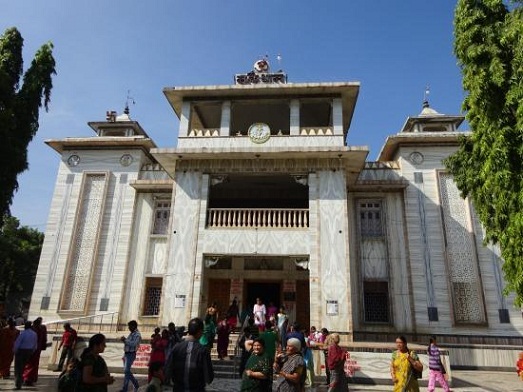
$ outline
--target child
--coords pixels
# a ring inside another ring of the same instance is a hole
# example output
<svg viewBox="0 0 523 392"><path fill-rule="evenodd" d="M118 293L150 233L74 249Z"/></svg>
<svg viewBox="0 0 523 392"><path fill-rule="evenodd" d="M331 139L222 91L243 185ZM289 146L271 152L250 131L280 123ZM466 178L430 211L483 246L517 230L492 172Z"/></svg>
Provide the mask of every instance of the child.
<svg viewBox="0 0 523 392"><path fill-rule="evenodd" d="M58 382L58 392L74 392L78 381L78 368L79 360L75 358L71 358L68 362L64 371L60 374Z"/></svg>
<svg viewBox="0 0 523 392"><path fill-rule="evenodd" d="M521 380L523 381L523 352L520 352L519 354L519 358L516 364L517 372L518 375Z"/></svg>

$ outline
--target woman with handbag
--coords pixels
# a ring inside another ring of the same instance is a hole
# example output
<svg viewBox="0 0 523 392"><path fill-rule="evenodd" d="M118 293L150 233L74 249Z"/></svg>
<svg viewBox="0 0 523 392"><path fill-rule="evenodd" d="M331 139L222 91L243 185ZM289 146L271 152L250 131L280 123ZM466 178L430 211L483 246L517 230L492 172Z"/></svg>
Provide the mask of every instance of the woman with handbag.
<svg viewBox="0 0 523 392"><path fill-rule="evenodd" d="M441 356L440 351L437 345L436 338L435 336L431 336L429 345L427 351L429 359L429 379L427 392L432 392L435 390L435 386L436 380L445 392L449 392L450 390L448 384L446 380L446 371L441 360Z"/></svg>
<svg viewBox="0 0 523 392"><path fill-rule="evenodd" d="M344 365L346 357L346 350L339 346L340 338L339 334L333 333L327 337L328 343L327 365L330 371L330 383L328 387L328 392L346 392L348 389L348 384L344 369Z"/></svg>
<svg viewBox="0 0 523 392"><path fill-rule="evenodd" d="M396 337L396 344L397 350L393 351L390 369L391 377L394 384L393 392L420 392L418 381L419 376L423 370L423 366L415 352L408 349L406 337L402 336Z"/></svg>

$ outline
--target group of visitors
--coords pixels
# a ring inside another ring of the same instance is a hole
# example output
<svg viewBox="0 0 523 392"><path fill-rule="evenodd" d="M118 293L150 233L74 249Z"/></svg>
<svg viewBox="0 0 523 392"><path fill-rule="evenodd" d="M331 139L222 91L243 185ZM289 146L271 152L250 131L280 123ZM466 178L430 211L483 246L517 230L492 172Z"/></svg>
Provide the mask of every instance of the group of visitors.
<svg viewBox="0 0 523 392"><path fill-rule="evenodd" d="M251 314L247 315L237 344L242 352L239 369L242 391L258 392L271 392L274 386L276 392L302 392L305 386L312 386L314 374L314 362L311 348L319 348L324 355L326 376L329 392L348 391L348 383L344 367L349 354L340 345L340 334L330 333L325 327L318 330L313 326L306 332L295 322L290 325L284 306L268 315L262 300L258 298ZM149 362L147 392L160 392L163 385L172 384L173 391L204 391L206 385L213 381L214 375L210 353L216 334L218 338L217 352L220 359L226 358L230 332L235 328L239 320L238 302L234 299L224 317L220 318L215 302L207 308L204 319L194 318L188 324L187 336L182 339L173 322L165 329L156 328L151 336L151 353ZM75 358L74 353L78 339L76 332L67 321L58 348L60 354L57 371L61 371L58 382L58 391L63 392L105 392L114 381L102 356L106 346L106 337L102 334L93 335L79 358ZM47 331L40 317L32 322L25 322L23 332L18 330L13 319L8 320L6 327L0 329L0 377L10 377L10 363L15 359L15 389L21 389L22 385L33 385L38 379L38 369L40 354L47 347ZM400 335L396 340L396 350L392 353L390 372L395 392L419 392L418 382L424 368L416 352L408 348L406 338ZM128 391L130 386L137 392L139 385L131 370L142 340L136 320L128 321L129 334L120 338L123 345L124 380L121 391ZM449 391L445 369L435 337L431 337L427 352L429 359L429 373L428 392L434 391L436 380L444 391Z"/></svg>
<svg viewBox="0 0 523 392"><path fill-rule="evenodd" d="M14 358L14 367L15 389L21 389L22 385L32 386L38 379L38 372L41 352L47 348L47 329L42 323L42 318L38 317L33 322L29 321L24 321L24 331L19 331L16 327L16 321L12 318L8 319L6 326L0 329L0 377L5 378L10 377L10 368Z"/></svg>

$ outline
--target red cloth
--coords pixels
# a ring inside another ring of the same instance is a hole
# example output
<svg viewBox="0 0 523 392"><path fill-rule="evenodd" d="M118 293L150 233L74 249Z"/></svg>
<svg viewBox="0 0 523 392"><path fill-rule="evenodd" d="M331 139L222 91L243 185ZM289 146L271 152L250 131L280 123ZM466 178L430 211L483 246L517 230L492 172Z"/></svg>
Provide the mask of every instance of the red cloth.
<svg viewBox="0 0 523 392"><path fill-rule="evenodd" d="M14 354L13 349L14 343L20 331L14 327L10 328L9 326L1 329L0 330L0 377L6 377L10 376L10 367L13 360Z"/></svg>
<svg viewBox="0 0 523 392"><path fill-rule="evenodd" d="M71 328L71 329L64 331L63 335L62 336L62 343L63 347L73 347L77 339L77 334L75 330Z"/></svg>
<svg viewBox="0 0 523 392"><path fill-rule="evenodd" d="M165 352L169 344L168 338L154 338L151 342L151 353L149 363L150 364L157 362L161 363L163 368L164 363L165 365L166 357ZM148 382L150 382L153 376L150 368L149 367L148 376Z"/></svg>
<svg viewBox="0 0 523 392"><path fill-rule="evenodd" d="M340 361L342 364L345 360L346 352L346 350L342 349L339 345L333 344L329 346L328 350L327 361L327 365L330 370L333 370L340 366Z"/></svg>
<svg viewBox="0 0 523 392"><path fill-rule="evenodd" d="M227 351L229 343L229 337L231 330L230 326L224 319L218 324L217 333L218 338L217 345L217 349L219 358L223 358L227 356Z"/></svg>

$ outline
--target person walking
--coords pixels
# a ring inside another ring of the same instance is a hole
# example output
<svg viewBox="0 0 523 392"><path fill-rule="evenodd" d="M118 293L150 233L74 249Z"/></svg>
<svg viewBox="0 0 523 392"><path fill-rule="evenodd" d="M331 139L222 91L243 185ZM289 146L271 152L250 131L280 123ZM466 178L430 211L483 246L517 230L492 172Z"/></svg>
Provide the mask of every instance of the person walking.
<svg viewBox="0 0 523 392"><path fill-rule="evenodd" d="M38 337L36 333L32 328L32 323L28 320L24 325L25 330L21 332L16 339L14 345L14 349L15 363L14 367L15 381L15 389L21 389L23 378L23 368L37 349L38 343Z"/></svg>
<svg viewBox="0 0 523 392"><path fill-rule="evenodd" d="M328 392L343 392L348 390L348 383L344 371L344 364L347 352L339 346L340 338L339 334L333 332L328 339L328 350L327 363L330 373L330 383L328 388Z"/></svg>
<svg viewBox="0 0 523 392"><path fill-rule="evenodd" d="M419 392L419 386L418 381L414 374L414 370L422 373L423 367L416 353L408 349L406 337L402 336L398 336L396 339L397 350L393 351L390 367L391 377L394 384L393 392Z"/></svg>
<svg viewBox="0 0 523 392"><path fill-rule="evenodd" d="M76 330L72 328L70 323L66 322L63 326L64 330L60 343L58 347L58 351L62 350L59 361L57 371L62 371L66 358L68 363L74 356L74 350L76 345L77 339L77 334Z"/></svg>
<svg viewBox="0 0 523 392"><path fill-rule="evenodd" d="M177 344L173 350L171 367L173 386L173 392L205 392L205 386L213 381L214 377L214 373L209 350L198 342L203 333L204 324L200 318L194 318L189 321L188 328L188 334L183 341Z"/></svg>
<svg viewBox="0 0 523 392"><path fill-rule="evenodd" d="M0 378L8 378L10 375L10 369L14 356L13 345L20 333L20 331L16 328L14 319L10 318L7 321L7 326L0 330L0 353L2 353L0 356Z"/></svg>
<svg viewBox="0 0 523 392"><path fill-rule="evenodd" d="M446 378L446 370L442 362L441 358L441 354L438 346L437 345L437 340L435 336L431 336L430 341L427 352L429 359L429 376L428 387L427 391L432 392L435 390L435 386L436 380L445 392L449 392L450 390Z"/></svg>
<svg viewBox="0 0 523 392"><path fill-rule="evenodd" d="M89 340L88 346L83 352L80 357L79 372L81 374L76 391L79 392L108 392L108 385L114 384L114 377L110 376L105 360L99 355L104 352L106 345L106 340L104 334L94 334Z"/></svg>
<svg viewBox="0 0 523 392"><path fill-rule="evenodd" d="M134 320L128 321L128 328L130 332L127 338L122 335L121 340L124 344L124 380L123 387L121 392L127 392L128 390L129 382L131 382L134 387L135 391L137 391L139 387L139 383L134 376L131 371L132 363L133 365L141 340L141 335L138 329L138 323Z"/></svg>
<svg viewBox="0 0 523 392"><path fill-rule="evenodd" d="M37 336L37 345L36 349L33 354L30 358L25 365L23 373L23 379L24 385L33 386L38 380L39 364L41 352L47 349L47 331L46 326L42 324L42 317L37 317L32 324L32 328L35 332Z"/></svg>

